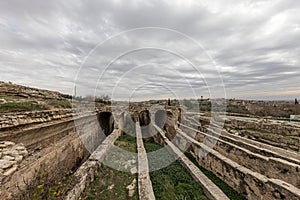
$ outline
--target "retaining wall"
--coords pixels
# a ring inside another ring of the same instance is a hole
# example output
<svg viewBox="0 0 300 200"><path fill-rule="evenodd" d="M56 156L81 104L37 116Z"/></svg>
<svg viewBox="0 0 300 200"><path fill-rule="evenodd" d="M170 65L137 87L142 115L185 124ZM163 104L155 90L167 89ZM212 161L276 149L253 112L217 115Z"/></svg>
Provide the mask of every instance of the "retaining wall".
<svg viewBox="0 0 300 200"><path fill-rule="evenodd" d="M190 138L188 135L183 136L189 139L192 143L192 147L190 152L193 154L200 165L211 171L229 185L235 189L235 190L244 195L249 199L284 199L295 200L300 198L300 190L292 185L277 179L272 179L251 170L239 164L224 156L218 152Z"/></svg>
<svg viewBox="0 0 300 200"><path fill-rule="evenodd" d="M50 178L53 174L53 176L61 171L77 168L87 157L90 153L88 152L93 150L102 142L103 138L101 134L99 134L99 129L94 127L99 127L96 114L92 115L82 116L76 119L76 123L77 127L75 127L74 120L67 120L53 123L34 126L25 130L20 130L11 132L10 138L7 134L0 139L9 138L13 141L18 143L22 143L29 148L30 156L21 162L17 170L1 184L1 199L11 199L20 193L35 179L39 171L49 174ZM91 141L88 145L88 150L82 141Z"/></svg>

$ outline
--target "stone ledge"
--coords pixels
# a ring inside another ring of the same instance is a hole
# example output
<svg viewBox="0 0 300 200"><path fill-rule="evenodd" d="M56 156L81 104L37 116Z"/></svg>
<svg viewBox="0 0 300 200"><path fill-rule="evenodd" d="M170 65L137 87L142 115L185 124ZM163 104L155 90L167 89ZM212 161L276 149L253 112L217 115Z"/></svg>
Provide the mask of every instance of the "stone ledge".
<svg viewBox="0 0 300 200"><path fill-rule="evenodd" d="M189 171L192 176L202 187L206 196L210 199L213 200L225 200L229 199L223 192L220 188L219 188L207 177L201 172L199 168L195 165L167 138L159 127L155 126L155 127L158 131L160 136L164 141L168 150L173 154L177 154L175 156L179 158L179 162Z"/></svg>
<svg viewBox="0 0 300 200"><path fill-rule="evenodd" d="M205 145L198 142L191 138L188 139L193 143L192 147L199 163L207 169L213 172L224 181L236 190L241 193L245 193L249 199L271 198L280 199L276 196L285 196L286 199L293 199L298 200L300 197L300 189L297 188L286 182L276 179L270 179L263 175L238 164ZM210 152L201 160L198 159L198 155L203 155L203 152ZM277 191L278 195L274 196L274 191Z"/></svg>
<svg viewBox="0 0 300 200"><path fill-rule="evenodd" d="M19 112L11 113L6 113L0 114L0 129L6 129L14 127L33 124L39 123L50 122L48 121L59 120L65 118L72 117L72 110L70 109L58 109L54 110L34 111L23 112L17 113Z"/></svg>
<svg viewBox="0 0 300 200"><path fill-rule="evenodd" d="M213 149L232 160L252 170L260 173L271 178L276 178L278 177L284 181L298 187L300 186L299 183L300 174L299 173L300 165L290 162L281 158L270 157L256 153L255 153L245 148L244 149L244 145L237 145L230 142L224 141L222 137L218 138L208 134L195 130L202 137L197 137L197 142L204 142L206 145L210 138L215 140L215 145ZM186 135L182 131L178 129L178 133L183 136ZM179 141L182 143L182 140Z"/></svg>
<svg viewBox="0 0 300 200"><path fill-rule="evenodd" d="M151 180L150 179L148 161L147 155L146 151L144 147L142 135L140 127L138 123L140 122L137 122L136 127L136 133L137 137L136 137L138 156L138 185L139 199L142 200L155 200L155 198Z"/></svg>

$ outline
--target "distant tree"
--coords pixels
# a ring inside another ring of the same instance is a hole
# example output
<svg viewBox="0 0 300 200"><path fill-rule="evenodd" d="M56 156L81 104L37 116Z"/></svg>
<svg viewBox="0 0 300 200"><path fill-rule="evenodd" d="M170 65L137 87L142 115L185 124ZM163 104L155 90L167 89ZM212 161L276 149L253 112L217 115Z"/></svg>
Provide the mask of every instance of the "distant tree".
<svg viewBox="0 0 300 200"><path fill-rule="evenodd" d="M63 98L72 99L72 95L66 94L61 94L61 95Z"/></svg>
<svg viewBox="0 0 300 200"><path fill-rule="evenodd" d="M112 99L108 96L110 95L102 95L101 97L104 101L108 102Z"/></svg>
<svg viewBox="0 0 300 200"><path fill-rule="evenodd" d="M99 97L95 97L95 102L107 104L111 104L111 98L107 95L102 95Z"/></svg>
<svg viewBox="0 0 300 200"><path fill-rule="evenodd" d="M171 101L169 97L168 102L168 106L171 106Z"/></svg>
<svg viewBox="0 0 300 200"><path fill-rule="evenodd" d="M298 101L296 97L295 100L295 104L298 104Z"/></svg>

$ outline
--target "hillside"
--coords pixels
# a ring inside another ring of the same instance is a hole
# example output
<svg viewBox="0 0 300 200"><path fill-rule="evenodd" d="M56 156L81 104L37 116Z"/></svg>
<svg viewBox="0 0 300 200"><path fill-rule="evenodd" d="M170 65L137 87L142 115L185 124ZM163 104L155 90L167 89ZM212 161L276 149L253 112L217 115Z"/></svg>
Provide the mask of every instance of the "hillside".
<svg viewBox="0 0 300 200"><path fill-rule="evenodd" d="M60 93L47 90L33 88L19 85L10 83L0 82L0 112L12 112L21 111L44 110L49 110L63 108L71 108L71 95L65 95Z"/></svg>

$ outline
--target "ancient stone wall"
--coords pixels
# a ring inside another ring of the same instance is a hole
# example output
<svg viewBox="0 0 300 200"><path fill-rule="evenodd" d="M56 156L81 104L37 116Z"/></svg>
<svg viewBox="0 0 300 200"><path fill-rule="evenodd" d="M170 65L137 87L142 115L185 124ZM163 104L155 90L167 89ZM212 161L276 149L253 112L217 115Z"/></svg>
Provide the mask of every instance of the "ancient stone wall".
<svg viewBox="0 0 300 200"><path fill-rule="evenodd" d="M176 129L178 125L177 122L181 120L181 110L174 107L169 107L168 109L164 110L157 110L154 114L154 116L153 120L158 127L166 131L167 135L167 136L169 139L173 139L175 137L176 133ZM155 130L154 131L155 133Z"/></svg>
<svg viewBox="0 0 300 200"><path fill-rule="evenodd" d="M210 131L208 134L202 133L197 133L198 126L193 127L197 129L191 132L182 125L180 125L180 128L189 133L188 135L182 132L177 132L177 138L178 146L183 146L191 144L190 152L194 155L200 165L211 171L240 193L245 195L249 199L297 199L300 197L299 182L299 172L300 166L296 163L290 162L277 157L267 157L273 155L277 155L277 153L269 150L263 151L259 147L256 154L242 147L246 147L256 148L254 145L248 144L232 139L227 136L220 135L219 140L212 138L219 135ZM204 144L210 140L217 142L213 150ZM180 135L184 135L185 141L179 139ZM227 141L234 141L235 144L233 144ZM223 137L228 140L224 142ZM261 155L265 154L269 156Z"/></svg>
<svg viewBox="0 0 300 200"><path fill-rule="evenodd" d="M64 118L72 117L72 110L68 109L59 109L57 110L36 111L21 112L7 113L0 113L0 131L2 130L3 131L9 128L11 128L24 125L29 125L48 122L56 120L60 120Z"/></svg>
<svg viewBox="0 0 300 200"><path fill-rule="evenodd" d="M193 144L193 150L194 154L200 165L211 171L236 190L240 193L244 194L249 199L286 199L293 200L299 199L300 195L299 189L291 185L277 179L270 179L258 173L256 173L234 162L218 153L213 150L202 159L198 159L198 155L201 155L203 150L199 145Z"/></svg>
<svg viewBox="0 0 300 200"><path fill-rule="evenodd" d="M262 155L263 154L254 153L240 146L238 146L222 140L223 139L218 139L216 144L213 149L230 159L256 172L258 172L271 178L277 178L287 182L297 187L300 187L300 165L293 163L287 161L279 158L269 157ZM201 134L197 134L195 138L197 141L202 142L204 141L205 135ZM205 138L208 139L210 138Z"/></svg>
<svg viewBox="0 0 300 200"><path fill-rule="evenodd" d="M87 157L89 153L82 141L89 141L93 143L87 145L89 151L93 151L100 144L103 139L102 135L98 131L99 123L96 116L94 115L81 116L76 119L76 128L73 120L64 120L49 124L45 123L37 126L33 126L26 130L20 130L16 132L11 132L10 138L19 142L23 142L25 146L30 148L30 155L23 160L9 179L5 179L1 186L1 195L8 199L14 198L12 194L16 195L22 191L19 188L25 189L29 183L35 179L38 172L48 173L50 177L62 171L73 169L78 167Z"/></svg>
<svg viewBox="0 0 300 200"><path fill-rule="evenodd" d="M76 168L85 158L88 154L81 141L77 134L75 132L63 138L53 146L48 147L41 150L29 156L21 162L19 166L16 171L12 174L10 178L5 180L2 184L0 190L1 196L6 199L10 199L14 198L26 190L26 187L30 186L32 181L33 181L37 178L39 173L47 174L49 178L57 174L68 171L75 167Z"/></svg>
<svg viewBox="0 0 300 200"><path fill-rule="evenodd" d="M284 122L280 123L277 122L277 123L270 121L269 122L267 121L262 120L258 121L248 121L244 120L230 119L231 120L226 120L226 126L239 129L249 129L263 131L275 134L286 136L300 136L300 127L291 126L286 123L286 125Z"/></svg>
<svg viewBox="0 0 300 200"><path fill-rule="evenodd" d="M24 158L28 155L28 152L23 144L16 144L12 142L8 141L1 141L0 144L0 185L11 177L12 174L18 169L19 165Z"/></svg>
<svg viewBox="0 0 300 200"><path fill-rule="evenodd" d="M288 150L274 146L264 143L243 137L242 136L230 133L224 130L223 132L222 130L222 135L220 136L224 141L228 141L239 146L247 149L255 153L258 153L266 156L284 159L288 161L293 163L300 164L300 155L296 152Z"/></svg>
<svg viewBox="0 0 300 200"><path fill-rule="evenodd" d="M218 152L210 149L204 145L197 142L198 141L193 141L191 152L195 157L199 163L201 165L212 172L240 193L245 195L249 199L299 199L300 195L300 190L294 186L278 179L272 179L265 176L259 173L253 171L239 164L224 156Z"/></svg>
<svg viewBox="0 0 300 200"><path fill-rule="evenodd" d="M240 133L240 135L248 138L251 139L275 146L295 151L300 151L300 137L288 137L280 135L274 134L268 134L260 133L255 131L241 130Z"/></svg>
<svg viewBox="0 0 300 200"><path fill-rule="evenodd" d="M226 136L222 136L221 134L219 138L210 134L198 131L196 129L188 128L184 125L182 125L181 128L186 134L193 138L197 141L204 144L210 140L217 142L213 148L218 152L236 162L252 170L272 178L278 178L287 182L297 187L300 187L300 173L299 175L300 167L299 162L297 163L291 162L282 157L275 152L270 153L270 151L261 151L258 149L254 152L250 151L256 147L254 146L249 150L248 145L242 142L239 142ZM182 140L184 141L179 141L179 143L186 143L186 141ZM180 133L182 132L178 130Z"/></svg>

